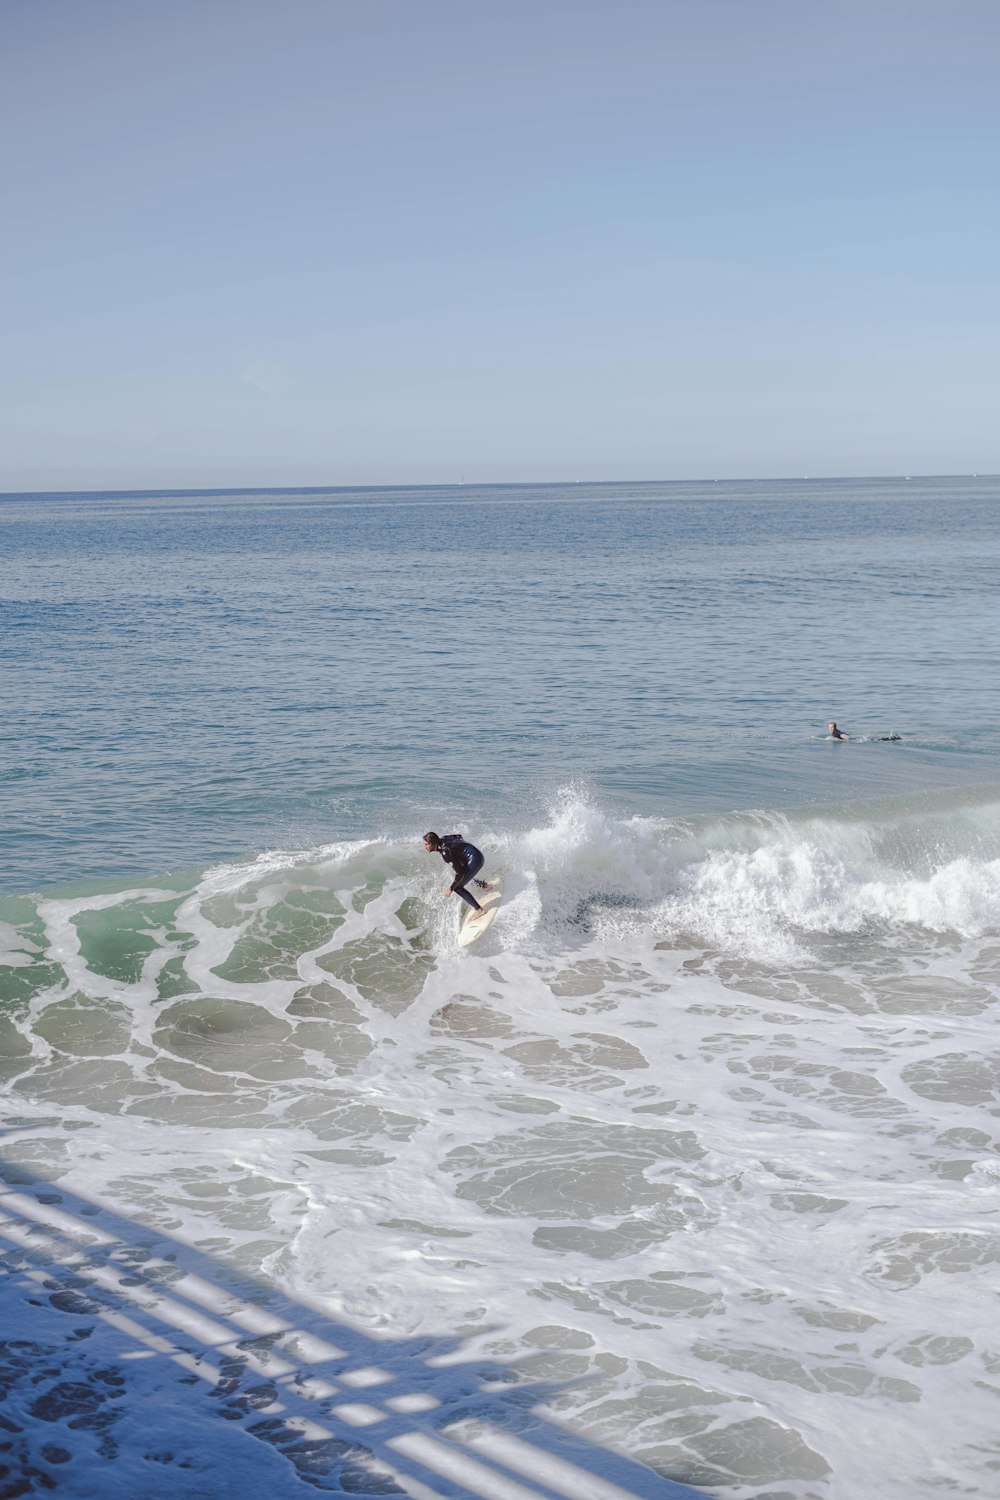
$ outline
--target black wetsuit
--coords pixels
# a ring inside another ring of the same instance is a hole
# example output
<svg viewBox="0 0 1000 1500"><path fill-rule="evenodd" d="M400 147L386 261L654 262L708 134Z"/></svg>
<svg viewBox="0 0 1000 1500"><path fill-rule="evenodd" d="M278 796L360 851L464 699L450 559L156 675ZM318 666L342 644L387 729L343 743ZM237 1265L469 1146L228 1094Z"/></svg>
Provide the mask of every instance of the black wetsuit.
<svg viewBox="0 0 1000 1500"><path fill-rule="evenodd" d="M464 887L478 874L485 861L485 857L480 850L458 834L451 834L441 837L438 850L446 862L455 869L455 878L450 888L451 892L456 894L476 910L480 910L479 903ZM487 888L487 882L476 881L481 888Z"/></svg>

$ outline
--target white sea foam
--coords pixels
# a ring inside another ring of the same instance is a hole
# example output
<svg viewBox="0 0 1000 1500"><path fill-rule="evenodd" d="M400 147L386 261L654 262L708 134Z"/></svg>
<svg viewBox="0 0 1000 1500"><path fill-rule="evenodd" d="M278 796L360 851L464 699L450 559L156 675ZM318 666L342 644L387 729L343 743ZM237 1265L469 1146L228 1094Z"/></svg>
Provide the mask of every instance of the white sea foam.
<svg viewBox="0 0 1000 1500"><path fill-rule="evenodd" d="M992 1471L981 1441L991 1422L1000 1351L988 1313L1000 1250L996 1224L1000 814L988 796L955 803L679 820L613 817L569 791L538 828L472 830L504 877L505 907L479 945L459 953L444 867L424 855L417 836L273 853L183 879L41 901L4 939L38 969L9 969L6 1172L51 1183L49 1215L67 1212L73 1194L114 1206L129 1255L154 1231L200 1249L199 1284L222 1284L225 1260L287 1294L311 1337L379 1336L391 1362L409 1339L460 1338L460 1353L552 1382L545 1409L596 1444L623 1447L659 1471L737 1500L776 1494L807 1500L865 1493L874 1473L883 1500L936 1495L939 1477L971 1494L988 1495ZM488 1455L496 1433L483 1380L444 1381L458 1353L439 1351L421 1389L471 1423L463 1453ZM135 1353L222 1367L209 1329L174 1311L169 1356L120 1321L138 1316L123 1304L114 1312ZM321 1416L338 1433L383 1405L361 1376L347 1416ZM126 1437L120 1494L153 1471ZM18 1208L8 1199L8 1244L27 1254ZM300 1375L328 1379L322 1359Z"/></svg>
<svg viewBox="0 0 1000 1500"><path fill-rule="evenodd" d="M978 938L997 930L1000 892L1000 803L977 806L967 842L996 849L997 857L949 853L964 832L960 817L943 838L940 814L933 810L921 821L905 808L869 821L834 816L792 818L785 814L735 815L727 819L671 820L613 818L568 793L548 825L519 836L494 837L522 883L537 894L531 905L537 931L568 941L574 928L608 937L646 930L671 941L693 941L737 956L775 963L807 961L810 934L859 934L875 925ZM522 920L515 941L526 937Z"/></svg>

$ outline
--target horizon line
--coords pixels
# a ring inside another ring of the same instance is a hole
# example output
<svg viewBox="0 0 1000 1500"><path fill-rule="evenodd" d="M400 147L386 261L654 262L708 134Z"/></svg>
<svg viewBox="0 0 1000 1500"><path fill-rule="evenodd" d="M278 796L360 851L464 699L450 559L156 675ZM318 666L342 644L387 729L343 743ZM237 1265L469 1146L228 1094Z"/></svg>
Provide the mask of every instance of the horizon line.
<svg viewBox="0 0 1000 1500"><path fill-rule="evenodd" d="M276 484L265 485L189 486L64 489L0 490L0 499L96 497L118 498L193 495L287 494L294 495L370 492L465 490L594 488L625 485L652 486L677 485L822 483L872 481L918 482L927 480L1000 479L1000 472L963 471L946 473L907 474L901 473L750 476L731 476L695 479L618 479L586 480L574 479L503 481L451 481L381 484L366 483L296 486Z"/></svg>

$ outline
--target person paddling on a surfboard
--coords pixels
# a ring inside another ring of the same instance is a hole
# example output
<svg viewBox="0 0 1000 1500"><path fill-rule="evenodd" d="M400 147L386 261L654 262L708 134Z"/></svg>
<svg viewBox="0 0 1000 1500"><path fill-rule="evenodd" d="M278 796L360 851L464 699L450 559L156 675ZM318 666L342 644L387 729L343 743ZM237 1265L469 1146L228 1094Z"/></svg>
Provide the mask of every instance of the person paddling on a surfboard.
<svg viewBox="0 0 1000 1500"><path fill-rule="evenodd" d="M828 733L830 737L836 740L848 740L849 736L839 729L835 721L830 721L828 725ZM902 737L893 730L889 735L877 736L862 736L861 739L876 739L882 742L900 742Z"/></svg>
<svg viewBox="0 0 1000 1500"><path fill-rule="evenodd" d="M424 836L424 846L427 852L440 853L442 857L455 871L455 878L445 894L457 894L474 909L470 921L482 914L484 910L465 887L470 882L484 890L489 890L489 883L475 878L486 860L483 853L459 834L450 834L442 837L430 830Z"/></svg>

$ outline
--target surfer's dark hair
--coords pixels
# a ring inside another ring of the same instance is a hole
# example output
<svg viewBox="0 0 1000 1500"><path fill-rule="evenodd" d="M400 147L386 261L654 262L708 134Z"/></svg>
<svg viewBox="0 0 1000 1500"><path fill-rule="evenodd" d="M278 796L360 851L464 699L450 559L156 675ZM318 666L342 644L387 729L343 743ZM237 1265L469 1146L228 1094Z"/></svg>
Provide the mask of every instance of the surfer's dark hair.
<svg viewBox="0 0 1000 1500"><path fill-rule="evenodd" d="M440 843L440 837L435 831L428 831L424 836L424 842L431 844L435 849Z"/></svg>

